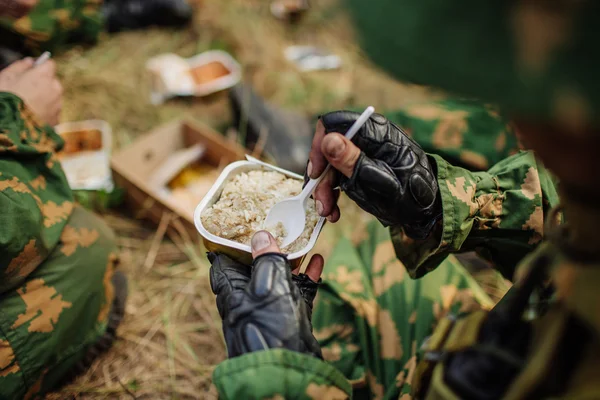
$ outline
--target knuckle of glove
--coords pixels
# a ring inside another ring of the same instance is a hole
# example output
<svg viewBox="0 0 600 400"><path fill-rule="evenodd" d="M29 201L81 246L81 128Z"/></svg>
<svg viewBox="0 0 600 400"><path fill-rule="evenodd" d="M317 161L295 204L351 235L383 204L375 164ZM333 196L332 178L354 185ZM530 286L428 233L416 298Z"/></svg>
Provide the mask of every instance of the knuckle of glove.
<svg viewBox="0 0 600 400"><path fill-rule="evenodd" d="M381 212L382 209L392 210L397 207L394 199L398 198L402 192L402 188L394 172L385 162L378 160L372 160L361 153L352 177L343 179L341 187L359 206L379 218L385 217L386 212Z"/></svg>
<svg viewBox="0 0 600 400"><path fill-rule="evenodd" d="M429 209L432 206L436 199L437 187L437 183L428 178L427 174L417 173L411 175L409 179L409 188L413 199L418 208L425 210Z"/></svg>
<svg viewBox="0 0 600 400"><path fill-rule="evenodd" d="M250 268L247 266L237 262L223 254L213 253L209 253L208 256L211 265L209 277L212 292L217 295L223 291L226 287L230 291L235 289L242 288L250 279Z"/></svg>
<svg viewBox="0 0 600 400"><path fill-rule="evenodd" d="M386 118L379 114L373 114L358 133L352 141L371 158L384 159L385 155L389 156L398 152L398 148L403 142L404 133L389 122ZM393 131L395 127L398 132Z"/></svg>
<svg viewBox="0 0 600 400"><path fill-rule="evenodd" d="M336 111L325 114L320 118L325 129L325 133L337 132L343 134L347 132L355 121L359 118L360 114L355 112L347 111Z"/></svg>
<svg viewBox="0 0 600 400"><path fill-rule="evenodd" d="M263 298L268 296L273 293L282 294L289 290L289 282L291 278L291 266L286 256L280 253L266 253L256 258L253 263L253 277L249 286L250 291L256 298Z"/></svg>

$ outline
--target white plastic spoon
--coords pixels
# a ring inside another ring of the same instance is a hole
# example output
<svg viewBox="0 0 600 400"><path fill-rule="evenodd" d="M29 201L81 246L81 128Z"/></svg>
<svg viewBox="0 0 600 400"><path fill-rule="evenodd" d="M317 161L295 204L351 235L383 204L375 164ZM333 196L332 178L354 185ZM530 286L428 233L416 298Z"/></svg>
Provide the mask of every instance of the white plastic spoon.
<svg viewBox="0 0 600 400"><path fill-rule="evenodd" d="M317 186L325 176L331 167L329 164L319 178L310 180L299 195L284 200L274 205L269 212L263 226L266 228L274 228L281 222L287 235L283 238L281 247L284 248L288 246L298 238L304 230L306 222L306 204L308 200ZM374 108L370 105L361 115L350 128L345 135L347 139L351 140L374 112Z"/></svg>

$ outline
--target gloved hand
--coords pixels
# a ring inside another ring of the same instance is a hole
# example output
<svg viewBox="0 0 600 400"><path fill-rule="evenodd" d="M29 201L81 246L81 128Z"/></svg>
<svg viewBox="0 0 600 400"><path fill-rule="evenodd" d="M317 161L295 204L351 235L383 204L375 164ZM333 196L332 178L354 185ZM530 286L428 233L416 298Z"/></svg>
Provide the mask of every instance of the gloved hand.
<svg viewBox="0 0 600 400"><path fill-rule="evenodd" d="M421 148L398 127L379 114L374 114L359 131L351 142L343 137L360 114L347 111L338 111L323 115L318 122L307 169L307 175L313 178L319 177L329 162L333 168L316 189L314 195L318 213L333 222L339 219L339 209L336 204L337 198L334 188L338 186L363 209L376 217L384 226L402 226L406 234L415 239L425 239L442 215L441 201L433 163Z"/></svg>
<svg viewBox="0 0 600 400"><path fill-rule="evenodd" d="M318 255L313 256L308 265L305 274L298 274L299 270L292 271L290 264L285 255L281 254L273 237L268 232L262 231L256 233L252 240L254 262L251 266L243 265L222 254L209 253L208 257L211 263L210 276L211 287L216 296L218 310L223 321L223 329L229 358L251 352L269 349L282 348L313 355L322 359L321 348L312 333L311 317L313 300L316 294L323 266L323 258Z"/></svg>

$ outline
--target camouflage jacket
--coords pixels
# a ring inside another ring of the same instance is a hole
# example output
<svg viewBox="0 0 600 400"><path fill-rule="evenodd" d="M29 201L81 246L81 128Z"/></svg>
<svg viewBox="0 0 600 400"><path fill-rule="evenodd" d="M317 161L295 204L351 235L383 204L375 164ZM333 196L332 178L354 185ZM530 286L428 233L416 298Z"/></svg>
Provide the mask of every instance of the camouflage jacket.
<svg viewBox="0 0 600 400"><path fill-rule="evenodd" d="M47 50L54 52L62 48L70 42L85 43L95 43L103 29L102 0L41 0L29 14L17 20L5 18L0 18L0 43L14 49L19 49L29 54L35 55Z"/></svg>
<svg viewBox="0 0 600 400"><path fill-rule="evenodd" d="M2 211L0 235L0 294L20 285L31 272L43 261L57 244L64 228L73 209L73 196L63 171L54 153L63 146L63 141L51 127L39 124L31 111L24 105L23 101L13 94L0 92L0 125L4 128L0 132L0 207Z"/></svg>
<svg viewBox="0 0 600 400"><path fill-rule="evenodd" d="M558 195L552 178L531 152L517 151L514 155L504 158L486 171L475 172L452 165L439 155L432 155L436 161L443 208L443 220L440 225L438 237L420 242L414 241L404 235L401 229L391 228L392 238L397 256L413 278L421 277L434 269L453 252L475 250L490 261L508 278L512 278L518 263L538 246L543 237L545 218L558 202ZM214 383L223 399L244 398L352 398L353 392L351 381L332 365L312 357L283 350L271 350L252 353L223 362L214 372ZM439 108L435 111L430 108L411 112L403 111L400 122L425 149L432 151L431 142L439 138L453 138L446 133L455 133L453 140L441 141L441 153L454 160L483 160L483 167L491 157L460 157L462 139L459 133L468 133L468 113L454 119L463 129L447 129L439 135ZM369 338L360 339L361 346L371 347ZM453 120L453 114L446 113L443 119L446 123ZM489 124L480 127L485 131ZM495 153L488 149L487 154Z"/></svg>

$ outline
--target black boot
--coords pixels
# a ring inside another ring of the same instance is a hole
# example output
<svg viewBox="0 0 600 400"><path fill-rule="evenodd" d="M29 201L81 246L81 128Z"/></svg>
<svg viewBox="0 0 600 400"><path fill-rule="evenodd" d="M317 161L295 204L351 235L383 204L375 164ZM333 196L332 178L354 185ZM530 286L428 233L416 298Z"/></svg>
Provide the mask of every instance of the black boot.
<svg viewBox="0 0 600 400"><path fill-rule="evenodd" d="M114 297L108 319L107 328L105 332L96 343L90 346L82 359L72 367L56 386L56 388L72 383L72 381L89 369L92 363L112 346L116 337L116 331L122 320L125 314L125 307L128 294L128 285L126 276L120 271L116 271L111 279L114 289Z"/></svg>
<svg viewBox="0 0 600 400"><path fill-rule="evenodd" d="M127 30L132 30L145 28L151 26L157 26L180 27L185 25L191 21L193 14L193 9L187 0L106 0L104 4L105 27L108 32L115 32Z"/></svg>
<svg viewBox="0 0 600 400"><path fill-rule="evenodd" d="M23 58L23 54L22 54L7 47L0 46L0 70L2 70L11 64Z"/></svg>
<svg viewBox="0 0 600 400"><path fill-rule="evenodd" d="M309 118L303 115L279 108L268 104L247 85L240 84L231 89L229 96L234 118L234 127L241 131L246 131L247 143L257 143L262 133L267 138L263 148L268 156L273 159L277 166L302 175L305 170L312 141L314 127Z"/></svg>

